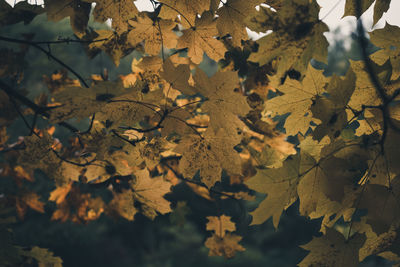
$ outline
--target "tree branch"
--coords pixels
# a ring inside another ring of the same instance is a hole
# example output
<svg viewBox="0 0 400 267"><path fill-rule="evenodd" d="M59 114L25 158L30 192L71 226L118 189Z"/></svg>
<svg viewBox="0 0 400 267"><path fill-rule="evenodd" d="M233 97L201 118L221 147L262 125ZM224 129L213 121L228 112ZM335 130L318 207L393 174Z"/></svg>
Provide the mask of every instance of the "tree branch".
<svg viewBox="0 0 400 267"><path fill-rule="evenodd" d="M89 86L85 81L82 76L81 76L74 70L72 68L56 57L50 52L46 50L36 43L31 41L18 39L10 38L2 36L0 36L0 40L3 41L7 42L24 44L32 46L45 54L50 58L57 62L57 63L65 68L75 75L82 83L86 88L89 88Z"/></svg>

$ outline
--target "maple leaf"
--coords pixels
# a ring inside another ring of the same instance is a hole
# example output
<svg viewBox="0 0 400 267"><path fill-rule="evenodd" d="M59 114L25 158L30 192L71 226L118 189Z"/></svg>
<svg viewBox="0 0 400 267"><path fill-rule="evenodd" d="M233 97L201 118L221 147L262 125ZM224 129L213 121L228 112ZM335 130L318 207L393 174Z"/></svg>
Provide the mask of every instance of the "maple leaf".
<svg viewBox="0 0 400 267"><path fill-rule="evenodd" d="M368 171L365 176L369 184L377 184L386 186L389 188L391 187L391 183L393 179L397 179L397 175L398 175L400 171L400 167L398 163L397 164L400 154L398 148L400 145L400 134L392 130L390 130L386 133L387 137L383 148L385 153L386 154L382 155L381 147L377 147L369 149L369 158L368 163L369 167Z"/></svg>
<svg viewBox="0 0 400 267"><path fill-rule="evenodd" d="M69 87L64 90L56 94L55 93L55 98L58 103L64 103L61 106L54 109L50 116L50 120L54 121L54 123L60 122L73 117L78 116L78 118L85 118L96 112L99 107L101 106L101 102L96 102L96 93L92 91L88 90L82 95L82 87Z"/></svg>
<svg viewBox="0 0 400 267"><path fill-rule="evenodd" d="M251 155L255 160L256 158L257 166L257 167L261 167L261 166L269 168L279 168L281 167L283 162L286 158L286 157L268 145L264 145L261 151L250 146L247 147Z"/></svg>
<svg viewBox="0 0 400 267"><path fill-rule="evenodd" d="M312 136L308 135L304 140L300 140L300 143L299 147L303 153L304 152L305 152L311 156L316 160L320 160L321 152L324 146L329 145L330 141L328 137L323 138L320 142L312 138Z"/></svg>
<svg viewBox="0 0 400 267"><path fill-rule="evenodd" d="M267 30L272 26L272 33L257 40L259 47L257 52L250 55L249 61L257 62L262 65L272 62L273 60L277 60L277 74L279 78L288 70L293 69L303 74L312 58L322 62L326 62L328 43L323 33L329 30L326 24L319 20L318 15L319 7L316 1L286 0L275 17L271 19L271 16L265 16L265 20L261 22Z"/></svg>
<svg viewBox="0 0 400 267"><path fill-rule="evenodd" d="M79 166L66 162L62 162L57 173L60 173L62 177L70 179L67 181L77 181L81 182L82 178L86 182L96 184L104 182L115 176L127 176L132 174L134 168L142 162L139 149L135 146L127 145L116 151L112 151L112 146L120 145L121 140L118 138L114 138L108 134L104 135L103 131L98 137L94 133L92 137L97 137L92 140L85 138L88 145L85 149L88 153L96 153L91 160L95 160L98 162L87 164L89 159L81 160L83 159L77 159L76 161L87 166Z"/></svg>
<svg viewBox="0 0 400 267"><path fill-rule="evenodd" d="M167 20L163 20L159 19L153 20L145 15L138 15L135 20L129 20L129 24L135 29L130 30L127 36L127 39L133 46L140 42L144 40L145 42L145 50L147 54L153 55L157 55L160 51L160 49L169 48L174 48L177 43L177 36L172 30L176 25L175 21Z"/></svg>
<svg viewBox="0 0 400 267"><path fill-rule="evenodd" d="M209 221L206 225L206 230L209 231L214 231L216 236L223 238L226 234L227 230L229 232L234 232L236 229L235 225L230 219L232 218L229 216L223 215L218 217L214 216L206 216Z"/></svg>
<svg viewBox="0 0 400 267"><path fill-rule="evenodd" d="M326 234L320 237L315 237L308 243L301 246L302 248L311 251L299 264L300 267L319 266L342 266L355 267L359 265L359 258L358 253L360 249L365 241L365 235L361 234L355 234L347 241L342 234L333 228L326 228Z"/></svg>
<svg viewBox="0 0 400 267"><path fill-rule="evenodd" d="M267 196L254 211L250 213L253 216L252 225L262 223L271 217L273 217L273 223L275 228L277 229L282 211L286 209L297 200L297 185L299 181L300 173L300 158L298 154L289 158L283 162L283 167L276 169L261 169L257 170L257 174L244 183L251 189L259 192L267 194Z"/></svg>
<svg viewBox="0 0 400 267"><path fill-rule="evenodd" d="M365 217L363 217L360 222L354 222L354 230L360 233L364 233L366 237L366 240L359 252L359 260L362 261L369 255L379 255L385 257L382 253L385 252L390 252L398 253L399 240L398 235L399 237L398 229L392 226L388 231L378 235L372 230L371 225L368 224Z"/></svg>
<svg viewBox="0 0 400 267"><path fill-rule="evenodd" d="M162 70L159 75L169 83L171 87L178 90L184 94L189 95L191 95L195 93L194 88L190 86L188 81L191 76L190 67L186 64L179 64L179 65L175 67L172 61L171 61L169 57L164 63L162 69Z"/></svg>
<svg viewBox="0 0 400 267"><path fill-rule="evenodd" d="M130 221L134 221L134 217L137 212L137 210L134 205L134 193L130 190L124 190L120 193L113 193L114 197L113 198L108 205L107 208L106 212L110 214L117 214L122 217Z"/></svg>
<svg viewBox="0 0 400 267"><path fill-rule="evenodd" d="M47 14L47 18L52 21L57 22L61 20L66 17L70 17L70 21L71 27L76 35L81 38L85 33L86 28L89 20L89 16L91 8L91 4L83 2L79 0L71 0L67 1L59 0L44 0L45 11Z"/></svg>
<svg viewBox="0 0 400 267"><path fill-rule="evenodd" d="M374 6L373 23L372 27L373 26L379 21L382 16L384 12L388 11L390 3L390 0L377 0ZM357 13L357 2L355 2L359 0L346 0L345 11L343 17L348 16L356 16L358 19L359 15ZM359 1L361 10L360 9L362 15L375 1L376 0L365 0L363 1Z"/></svg>
<svg viewBox="0 0 400 267"><path fill-rule="evenodd" d="M112 27L116 32L120 34L127 31L128 27L128 20L135 17L139 13L134 3L134 1L130 0L82 0L90 3L96 2L96 5L93 14L95 20L102 23L106 22L107 19L112 19Z"/></svg>
<svg viewBox="0 0 400 267"><path fill-rule="evenodd" d="M360 202L360 208L368 210L366 223L370 225L373 231L378 235L388 231L392 224L395 224L399 222L399 217L400 207L398 201L399 196L400 192L400 180L398 177L391 182L391 188L382 185L374 184L367 185L361 197Z"/></svg>
<svg viewBox="0 0 400 267"><path fill-rule="evenodd" d="M52 151L53 140L50 135L45 132L43 137L39 137L35 135L25 137L24 142L26 146L26 149L19 151L19 157L20 165L28 169L35 169L40 167L47 172L51 172L56 170L60 164L60 160Z"/></svg>
<svg viewBox="0 0 400 267"><path fill-rule="evenodd" d="M342 220L345 222L351 222L353 214L355 213L356 209L355 207L358 200L359 195L362 190L361 188L352 186L345 186L343 189L344 193L344 197L340 202L336 201L333 201L327 197L321 197L318 201L318 203L315 210L306 215L311 219L323 218L321 224L320 231L325 233L327 228L334 227L338 220Z"/></svg>
<svg viewBox="0 0 400 267"><path fill-rule="evenodd" d="M137 76L136 84L135 82L134 87L137 90L141 90L144 96L148 95L147 91L153 92L154 90L158 93L162 93L165 95L153 96L149 101L157 103L157 98L160 104L163 103L165 97L170 97L168 90L175 91L161 76L161 71L163 67L163 59L157 56L147 56L142 58L138 62L135 58L132 62L132 70L133 74Z"/></svg>
<svg viewBox="0 0 400 267"><path fill-rule="evenodd" d="M309 66L305 75L305 78L301 82L295 79L287 78L283 85L274 85L283 95L277 96L266 101L265 105L265 109L273 112L273 114L283 115L290 112L290 114L285 122L285 126L286 134L291 135L295 135L299 132L304 135L311 126L310 122L320 122L311 115L310 109L317 99L321 98L326 91L326 86L329 80L321 73L324 72Z"/></svg>
<svg viewBox="0 0 400 267"><path fill-rule="evenodd" d="M351 97L349 102L349 106L356 110L361 110L363 105L378 105L382 103L381 99L377 92L374 84L370 81L369 77L369 73L363 61L350 61L351 67L356 76L356 80L355 89ZM394 92L388 84L390 80L390 66L388 63L380 66L371 62L374 71L379 79L379 80L384 87L385 93L390 94Z"/></svg>
<svg viewBox="0 0 400 267"><path fill-rule="evenodd" d="M254 13L249 16L248 15L245 19L245 23L247 27L251 30L259 33L264 32L266 32L273 29L274 23L278 18L278 14L270 8L261 5L257 13Z"/></svg>
<svg viewBox="0 0 400 267"><path fill-rule="evenodd" d="M217 21L213 17L213 16L210 12L206 12L202 14L201 18L196 17L194 26L188 29L182 31L183 35L178 39L177 49L188 48L188 56L194 64L199 64L203 59L203 55L205 51L208 57L216 61L218 61L223 58L226 51L226 49L222 42L214 37L218 35L218 31L216 27Z"/></svg>
<svg viewBox="0 0 400 267"><path fill-rule="evenodd" d="M87 88L82 91L82 87L67 87L61 92L54 94L54 99L61 105L51 111L50 119L56 123L73 117L80 118L86 118L99 111L103 111L105 113L110 113L107 106L113 104L104 105L110 100L116 97L129 93L132 88L124 89L122 82L119 80L114 82L108 81L93 83L91 87ZM126 104L132 107L132 104L128 103Z"/></svg>
<svg viewBox="0 0 400 267"><path fill-rule="evenodd" d="M138 144L138 149L140 153L140 158L145 162L147 167L151 169L158 165L161 159L164 152L172 150L175 145L167 140L167 139L161 137L153 138L153 139L147 143L142 143Z"/></svg>
<svg viewBox="0 0 400 267"><path fill-rule="evenodd" d="M106 131L104 126L99 122L95 120L90 130L89 134L81 136L81 140L85 145L85 152L95 154L97 159L101 160L105 160L108 156L109 149L115 142L115 138Z"/></svg>
<svg viewBox="0 0 400 267"><path fill-rule="evenodd" d="M380 65L383 65L389 58L392 68L392 74L391 79L395 80L400 77L400 48L398 45L394 46L393 44L398 44L400 41L400 27L386 23L384 28L375 30L370 33L371 38L371 42L382 49L378 51L371 55L372 60L373 60Z"/></svg>
<svg viewBox="0 0 400 267"><path fill-rule="evenodd" d="M182 136L188 133L197 133L197 129L186 121L191 117L191 113L187 110L183 108L176 107L172 108L172 107L167 109L168 113L162 123L162 127L161 132L162 136L168 136L172 134L176 133ZM158 122L162 117L161 114L156 113L153 119Z"/></svg>
<svg viewBox="0 0 400 267"><path fill-rule="evenodd" d="M129 165L127 159L129 154L124 152L119 153L115 153L109 158L111 159L101 163L95 164L91 164L85 167L83 171L82 169L78 177L81 179L84 177L84 181L88 182L92 184L96 184L104 182L108 180L112 177L117 175L124 176L132 174L132 169ZM136 159L139 163L138 159L133 156L132 161ZM75 178L71 180L76 180Z"/></svg>
<svg viewBox="0 0 400 267"><path fill-rule="evenodd" d="M168 213L172 211L170 207L170 202L165 199L164 195L171 192L171 183L164 180L163 176L151 178L148 170L145 169L135 172L136 180L134 184L132 185L134 198L145 206L145 209L150 209L150 214L154 214L154 212L158 212L162 214ZM151 216L154 220L155 215Z"/></svg>
<svg viewBox="0 0 400 267"><path fill-rule="evenodd" d="M245 97L238 92L240 84L236 73L231 71L221 72L219 71L210 78L200 69L196 69L196 74L194 75L195 89L208 99L201 107L210 114L210 126L216 131L221 128L238 141L237 128L242 129L244 125L238 116L243 116L247 114L250 109Z"/></svg>
<svg viewBox="0 0 400 267"><path fill-rule="evenodd" d="M183 175L191 179L195 174L199 171L202 182L209 188L213 186L216 182L221 181L221 173L223 169L235 174L240 174L241 170L241 164L239 154L234 149L235 144L231 142L231 139L221 130L215 134L209 130L204 134L204 137L197 135L186 135L173 151L182 154L182 157L179 164L179 167Z"/></svg>
<svg viewBox="0 0 400 267"><path fill-rule="evenodd" d="M238 243L242 238L242 237L234 234L228 233L222 238L218 236L219 235L214 234L205 241L205 246L209 248L210 249L209 254L209 256L223 256L226 258L230 258L234 257L237 251L243 251L246 249Z"/></svg>
<svg viewBox="0 0 400 267"><path fill-rule="evenodd" d="M88 41L87 52L89 57L93 57L103 50L105 52L110 56L116 66L118 67L121 59L131 53L135 47L132 46L127 40L127 34L125 31L122 35L115 34L115 32L111 30L106 30L98 29L100 30L95 30L84 36L83 39Z"/></svg>
<svg viewBox="0 0 400 267"><path fill-rule="evenodd" d="M315 129L313 133L313 137L318 140L321 140L324 136L328 135L332 140L338 137L345 126L347 126L347 112L346 114L347 105L354 91L355 87L356 76L350 68L343 80L335 75L331 78L326 90L330 97L325 98L325 97L317 99L311 108L311 111L314 117L318 119L322 122Z"/></svg>
<svg viewBox="0 0 400 267"><path fill-rule="evenodd" d="M154 116L154 113L157 113L154 108L158 108L157 101L151 99L163 99L163 92L159 90L143 93L141 91L132 89L135 90L131 93L127 93L120 96L114 98L105 105L103 104L96 116L96 118L103 122L105 125L108 120L109 124L107 128L112 129L116 129L120 126L129 126L134 125L140 122L145 118L150 116Z"/></svg>
<svg viewBox="0 0 400 267"><path fill-rule="evenodd" d="M347 186L351 187L356 179L358 173L354 173L350 170L353 170L352 165L347 160L335 157L331 157L318 163L310 156L304 153L302 155L301 169L302 177L298 185L297 191L300 201L300 206L299 210L302 215L308 215L321 209L317 206L321 204L326 205L328 201L333 201L341 202L345 196L345 189ZM337 166L343 166L343 168L337 168Z"/></svg>
<svg viewBox="0 0 400 267"><path fill-rule="evenodd" d="M164 4L161 9L159 16L162 18L175 20L178 15L182 16L181 23L185 26L193 26L198 15L202 14L205 11L209 10L210 6L210 0L160 0L159 2Z"/></svg>
<svg viewBox="0 0 400 267"><path fill-rule="evenodd" d="M246 40L248 37L245 27L246 27L245 19L249 16L256 11L255 6L260 4L264 1L258 0L245 1L237 0L227 0L217 11L217 15L219 16L217 20L217 28L221 37L230 34L232 37L232 42L234 46L241 46L241 40Z"/></svg>

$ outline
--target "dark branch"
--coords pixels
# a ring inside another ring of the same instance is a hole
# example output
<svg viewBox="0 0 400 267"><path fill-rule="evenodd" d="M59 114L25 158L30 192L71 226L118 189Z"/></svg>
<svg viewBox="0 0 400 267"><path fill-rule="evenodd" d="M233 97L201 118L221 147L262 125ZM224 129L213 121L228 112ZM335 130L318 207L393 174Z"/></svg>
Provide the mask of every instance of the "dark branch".
<svg viewBox="0 0 400 267"><path fill-rule="evenodd" d="M65 38L55 41L31 41L32 44L40 45L41 44L47 44L45 45L52 44L61 44L78 43L83 43L88 44L92 43L106 41L110 39L106 38L97 40L82 40L76 39Z"/></svg>
<svg viewBox="0 0 400 267"><path fill-rule="evenodd" d="M7 94L10 99L16 99L26 106L33 110L36 114L41 115L46 118L50 118L50 114L47 112L50 110L54 108L55 107L43 107L39 106L32 101L26 97L22 95L2 81L0 79L0 89L4 91ZM59 125L66 128L75 133L78 133L79 131L77 128L65 122L61 122L57 124Z"/></svg>
<svg viewBox="0 0 400 267"><path fill-rule="evenodd" d="M136 143L140 142L145 140L145 137L143 137L140 139L134 140L130 140L127 138L121 135L115 130L111 130L112 133L119 138L124 141L134 146L136 146Z"/></svg>
<svg viewBox="0 0 400 267"><path fill-rule="evenodd" d="M212 188L208 188L205 184L201 183L188 179L184 177L180 174L175 171L171 166L162 159L160 162L161 164L165 166L173 172L176 177L183 181L197 185L207 189L210 192L223 196L227 197L234 200L238 201L240 200L231 195L224 192L219 191Z"/></svg>
<svg viewBox="0 0 400 267"><path fill-rule="evenodd" d="M26 40L17 39L0 36L0 40L3 41L7 42L24 44L32 46L45 54L50 58L57 62L57 63L65 68L75 75L82 83L86 88L89 88L89 86L85 81L82 76L81 76L74 70L62 61L56 57L50 52L52 51L47 51L42 47L34 42Z"/></svg>
<svg viewBox="0 0 400 267"><path fill-rule="evenodd" d="M93 160L88 161L85 163L80 163L74 162L64 158L65 157L63 157L56 151L52 149L51 151L61 160L70 164L78 166L83 167L90 165L95 161L96 161L96 158L92 159Z"/></svg>

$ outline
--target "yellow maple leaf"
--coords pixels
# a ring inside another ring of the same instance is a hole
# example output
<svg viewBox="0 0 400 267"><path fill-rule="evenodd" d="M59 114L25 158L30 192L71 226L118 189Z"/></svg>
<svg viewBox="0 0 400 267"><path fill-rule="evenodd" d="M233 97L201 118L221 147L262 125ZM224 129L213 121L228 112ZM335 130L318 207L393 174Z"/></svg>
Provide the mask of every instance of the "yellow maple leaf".
<svg viewBox="0 0 400 267"><path fill-rule="evenodd" d="M253 0L249 1L235 0L229 0L224 3L222 7L217 10L217 15L219 16L217 20L217 26L220 36L224 36L228 34L232 36L232 43L236 46L241 46L241 40L245 40L249 38L246 29L245 19L249 16L256 11L255 6L265 1L260 0Z"/></svg>
<svg viewBox="0 0 400 267"><path fill-rule="evenodd" d="M130 0L116 0L118 1L110 0L82 0L90 3L96 2L96 5L94 9L93 14L95 20L103 23L107 21L108 19L112 19L112 27L116 32L120 34L127 31L128 27L128 20L134 17L139 13L134 3L134 1Z"/></svg>
<svg viewBox="0 0 400 267"><path fill-rule="evenodd" d="M181 17L181 22L185 27L189 26L193 26L198 15L202 14L203 12L208 10L210 6L210 0L160 0L159 2L164 4L161 9L159 16L162 18L175 20L179 14Z"/></svg>
<svg viewBox="0 0 400 267"><path fill-rule="evenodd" d="M320 98L325 91L326 84L328 83L328 79L322 74L323 71L315 69L311 66L308 66L305 77L302 82L288 77L283 85L276 84L272 85L284 94L280 95L268 100L265 104L265 110L272 111L274 116L275 114L282 115L290 113L285 122L285 126L286 134L291 135L295 135L299 132L305 134L311 126L310 122L319 122L318 119L313 118L310 109L315 99Z"/></svg>
<svg viewBox="0 0 400 267"><path fill-rule="evenodd" d="M172 183L165 181L163 177L157 177L151 178L148 169L144 169L136 172L135 171L136 181L132 186L134 191L134 198L139 201L145 206L162 214L165 214L171 212L170 202L165 199L164 195L171 192Z"/></svg>
<svg viewBox="0 0 400 267"><path fill-rule="evenodd" d="M179 38L177 46L178 49L184 48L188 48L188 56L194 64L199 64L203 60L203 56L204 52L213 60L218 61L223 58L226 51L226 49L222 42L214 37L218 35L218 31L216 27L216 20L214 20L213 16L210 12L206 12L202 14L201 18L196 17L194 27L187 29L182 31L183 35Z"/></svg>
<svg viewBox="0 0 400 267"><path fill-rule="evenodd" d="M208 238L205 242L205 246L209 248L210 249L209 254L209 256L223 256L226 258L230 258L234 257L237 251L243 251L246 249L238 243L242 238L242 237L234 234L228 233L222 238L220 237L215 234L213 234L213 236Z"/></svg>
<svg viewBox="0 0 400 267"><path fill-rule="evenodd" d="M229 216L223 215L218 217L216 216L206 216L209 221L206 225L207 232L208 231L214 231L216 236L223 238L224 238L225 235L227 231L230 232L234 232L236 229L235 225L230 219L232 218Z"/></svg>
<svg viewBox="0 0 400 267"><path fill-rule="evenodd" d="M127 40L134 46L138 43L144 41L145 43L145 52L151 55L156 55L160 53L160 49L169 48L174 48L177 43L177 36L172 30L177 24L173 21L169 20L165 20L159 19L154 21L145 15L139 15L133 20L129 20L129 24L134 27L132 30L130 30L127 36Z"/></svg>
<svg viewBox="0 0 400 267"><path fill-rule="evenodd" d="M234 174L240 174L241 170L241 160L239 154L234 149L235 144L230 137L226 135L224 131L220 130L215 135L212 130L207 130L203 137L196 135L189 135L185 136L174 150L176 152L182 154L179 167L183 175L191 179L196 173L198 170L200 173L201 181L209 188L213 186L216 182L221 181L221 173L223 169Z"/></svg>

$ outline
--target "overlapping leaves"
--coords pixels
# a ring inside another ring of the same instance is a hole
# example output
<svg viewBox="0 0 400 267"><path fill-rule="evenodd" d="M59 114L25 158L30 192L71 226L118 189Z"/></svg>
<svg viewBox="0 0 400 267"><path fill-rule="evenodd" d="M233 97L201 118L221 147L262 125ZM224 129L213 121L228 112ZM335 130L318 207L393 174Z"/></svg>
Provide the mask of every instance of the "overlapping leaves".
<svg viewBox="0 0 400 267"><path fill-rule="evenodd" d="M273 225L278 228L281 213L298 200L300 213L311 218L322 218L321 230L324 234L302 247L311 251L299 266L355 266L368 255L387 252L397 253L393 246L399 224L398 212L399 186L399 128L398 102L399 66L398 27L390 24L370 34L371 41L381 49L371 55L372 62L353 61L345 77L335 76L328 78L310 64L310 59L326 62L327 42L323 34L329 29L319 18L319 6L315 0L252 1L209 1L164 0L154 1L154 12L139 12L133 1L91 0L71 1L66 5L56 0L47 0L43 8L22 3L12 8L4 2L0 1L2 26L24 21L29 22L37 13L46 12L50 22L69 17L74 34L82 40L90 58L103 51L110 55L116 65L135 49L143 54L142 59L133 61L131 72L114 81L108 81L108 77L92 76L92 84L87 88L66 74L46 76L49 93L35 102L1 84L1 103L2 117L0 151L13 152L12 161L5 166L2 176L11 177L18 186L20 194L7 194L22 219L28 208L44 213L44 198L22 186L21 180L31 181L30 174L39 169L55 180L56 187L47 199L57 205L51 216L55 220L86 223L105 214L133 221L138 212L152 219L172 211L170 203L165 197L174 185L183 182L190 184L195 192L209 200L218 201L224 198L252 199L248 191L224 192L214 189L225 184L223 177L227 174L231 185L244 183L250 189L267 195L252 214L252 224L259 224L272 217ZM208 216L207 230L215 232L204 242L212 255L231 257L244 249L239 243L241 237L232 233L237 229L229 216ZM27 114L35 117L33 125L27 124L30 134L14 144L8 143L7 128L18 115L24 119ZM21 67L10 64L20 54L5 48L1 53L9 55L1 64L0 77L21 78ZM36 120L38 116L71 131L73 138L68 142L57 140L52 127L37 129ZM234 64L222 67L210 77L198 66L206 56L212 60L228 62L239 55ZM34 248L24 256L57 266L62 262L44 249ZM286 116L284 126L286 133L299 141L296 147L285 140L285 136L275 131L272 119L278 116ZM91 3L96 3L92 13L97 22L111 20L111 29L91 29L87 27ZM390 1L376 0L374 12L374 24L387 11ZM246 27L259 32L273 31L254 43L247 40ZM89 119L89 129L81 130L70 124L71 119ZM106 201L90 191L100 189L112 191L112 198ZM355 1L347 0L345 15L355 15ZM374 1L362 1L361 12L365 11ZM341 220L348 225L343 232L336 222ZM17 100L28 107L21 112ZM372 68L377 81L370 82ZM363 217L352 227L356 216ZM366 210L365 215L357 215L359 210Z"/></svg>

